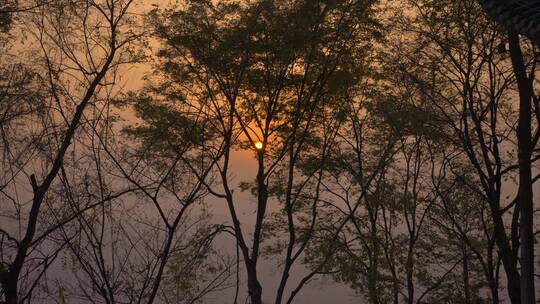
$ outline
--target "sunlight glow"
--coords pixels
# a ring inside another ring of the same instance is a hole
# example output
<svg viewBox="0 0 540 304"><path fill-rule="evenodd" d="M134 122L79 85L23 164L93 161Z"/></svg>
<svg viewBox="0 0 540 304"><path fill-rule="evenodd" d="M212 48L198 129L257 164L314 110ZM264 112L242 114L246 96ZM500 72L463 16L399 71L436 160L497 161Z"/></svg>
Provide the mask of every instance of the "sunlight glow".
<svg viewBox="0 0 540 304"><path fill-rule="evenodd" d="M263 142L259 141L258 141L254 143L255 148L258 150L262 150L264 147L264 146Z"/></svg>

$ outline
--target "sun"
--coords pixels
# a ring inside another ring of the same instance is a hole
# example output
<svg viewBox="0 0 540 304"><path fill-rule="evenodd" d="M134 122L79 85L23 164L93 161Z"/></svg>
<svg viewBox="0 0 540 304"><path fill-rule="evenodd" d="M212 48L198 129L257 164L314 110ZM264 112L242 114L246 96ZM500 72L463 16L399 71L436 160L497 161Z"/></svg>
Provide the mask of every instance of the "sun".
<svg viewBox="0 0 540 304"><path fill-rule="evenodd" d="M261 150L265 147L264 146L263 142L259 141L256 141L254 144L254 145L257 150Z"/></svg>

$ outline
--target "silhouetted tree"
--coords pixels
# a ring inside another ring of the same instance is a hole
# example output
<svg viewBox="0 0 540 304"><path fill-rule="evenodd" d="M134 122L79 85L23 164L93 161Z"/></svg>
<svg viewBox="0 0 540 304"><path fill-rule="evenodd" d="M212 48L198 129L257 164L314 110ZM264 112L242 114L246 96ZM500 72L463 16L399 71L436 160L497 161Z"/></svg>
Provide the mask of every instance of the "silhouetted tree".
<svg viewBox="0 0 540 304"><path fill-rule="evenodd" d="M236 238L246 269L249 295L252 303L262 303L262 291L257 268L260 255L268 203L274 197L283 202L287 233L283 270L275 302L282 303L291 268L301 255L308 239L298 240L294 206L301 204L303 185L313 185L321 175L321 167L315 167L306 172L298 172L298 164L307 145L311 143L308 136L328 103L336 103L342 98L340 94L355 81L358 60L362 59L376 26L371 18L372 10L370 1L317 2L258 1L251 3L208 2L188 1L180 7L157 14L156 33L165 44L160 53L165 81L160 87L164 95L179 103L202 109L217 139L215 146L225 149L220 162L216 167L223 191L211 190L214 195L226 201L230 212ZM255 182L246 188L251 188L257 199L257 207L252 243L248 244L246 232L241 225L237 213L230 175L230 152L237 147L254 149L257 160L257 171ZM318 272L314 272L303 278L286 301L290 303L298 291ZM332 142L330 137L318 150L322 159ZM317 186L315 190L313 206L317 205ZM263 146L256 148L256 142L261 142Z"/></svg>
<svg viewBox="0 0 540 304"><path fill-rule="evenodd" d="M520 274L518 265L519 238L525 235L518 233L518 227L524 228L519 223L520 204L516 204L519 198L508 200L503 197L515 186L511 181L518 167L511 152L521 140L513 134L513 126L518 122L515 104L511 101L517 96L515 72L504 48L505 34L495 25L487 20L477 3L473 1L446 2L412 1L416 25L404 32L416 36L419 42L416 47L410 45L406 47L406 52L414 54L406 68L402 69L405 81L413 82L431 103L427 108L431 109L439 121L431 126L444 130L449 142L459 148L475 173L475 177L470 180L469 170L456 163L453 173L488 202L495 231L494 235L506 276L511 303L520 303ZM527 163L534 162L530 153L526 153ZM525 261L519 261L523 270ZM528 144L536 145L537 139ZM538 177L527 179L534 182Z"/></svg>
<svg viewBox="0 0 540 304"><path fill-rule="evenodd" d="M64 161L73 143L77 141L79 127L84 118L86 110L92 106L101 91L111 87L117 67L134 55L129 51L131 43L138 37L132 32L119 33L127 22L125 17L132 1L116 1L112 3L88 1L65 1L61 3L39 3L21 21L27 28L28 37L37 47L34 51L34 61L28 73L15 71L8 77L37 93L28 95L17 90L20 86L12 86L8 80L6 88L7 95L2 96L4 113L12 113L13 108L18 111L17 116L3 122L4 130L17 124L25 127L22 131L3 133L4 173L2 183L2 216L5 220L1 232L2 236L0 280L4 299L9 304L29 301L37 284L56 257L64 244L58 248L43 247L44 251L39 250L46 237L60 226L63 221L73 219L68 215L60 223L48 223L42 219L44 206L49 204L54 197L50 190L56 186L55 181L62 170ZM97 24L104 24L103 31L91 30ZM18 97L22 108L11 106Z"/></svg>

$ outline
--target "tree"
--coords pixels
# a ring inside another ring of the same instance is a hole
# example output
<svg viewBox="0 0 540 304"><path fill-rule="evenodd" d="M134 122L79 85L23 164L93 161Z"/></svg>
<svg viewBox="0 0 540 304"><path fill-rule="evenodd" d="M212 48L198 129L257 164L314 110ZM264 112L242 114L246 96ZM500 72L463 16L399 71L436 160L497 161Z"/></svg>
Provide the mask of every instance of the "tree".
<svg viewBox="0 0 540 304"><path fill-rule="evenodd" d="M252 303L262 303L262 288L259 280L257 267L260 256L269 200L276 198L283 202L288 230L282 275L275 301L281 304L292 266L304 250L306 241L298 239L295 216L296 205L300 205L303 191L302 185L313 185L321 175L319 166L307 172L298 172L298 165L308 143L310 133L316 125L319 113L324 113L326 105L340 100L340 90L346 91L356 77L352 71L365 52L368 38L372 35L376 25L370 18L372 13L371 2L357 1L322 2L304 1L293 3L282 1L259 1L247 4L223 2L213 4L209 2L188 1L180 8L165 11L157 15L156 30L165 47L161 52L165 81L159 87L163 95L175 101L201 110L216 136L215 146L224 150L216 171L221 180L220 190L208 187L214 195L226 201L230 212L235 237L244 261L249 295ZM239 220L230 174L230 153L237 148L248 148L254 150L257 161L256 181L249 185L256 197L256 219L253 228L253 241L248 244L246 232ZM290 302L306 282L318 272L313 272L302 280L286 302ZM330 142L325 141L323 146L317 147L323 157ZM255 142L261 142L262 146L256 149Z"/></svg>
<svg viewBox="0 0 540 304"><path fill-rule="evenodd" d="M495 238L507 279L509 297L513 303L520 303L520 275L518 267L519 236L518 227L520 207L516 199L504 201L502 194L512 187L511 180L519 166L515 164L512 153L508 153L515 145L516 137L512 136L512 127L516 122L516 109L510 101L517 92L512 65L504 53L504 36L497 27L488 22L481 25L480 20L485 20L475 2L463 1L455 3L431 2L412 2L414 9L418 10L417 20L424 24L413 28L413 33L418 33L424 37L418 49L409 50L418 55L410 61L415 63L422 72L417 74L405 71L406 78L417 84L418 88L433 104L432 110L439 121L434 127L444 129L449 141L461 149L476 173L475 181L479 183L479 187L469 180L463 169L453 170L457 176L476 192L482 195L488 202L495 231ZM510 231L505 230L510 221ZM427 58L424 63L418 58ZM530 162L535 160L528 154Z"/></svg>
<svg viewBox="0 0 540 304"><path fill-rule="evenodd" d="M534 214L533 203L533 199L532 154L533 148L538 144L540 136L540 127L536 130L534 138L531 133L532 129L532 101L534 97L534 93L532 85L534 76L528 76L523 54L521 50L519 38L518 34L511 31L508 36L510 52L514 74L516 78L519 94L519 113L517 131L519 172L519 179L518 202L520 210L520 253L521 279L520 283L521 303L536 303L535 297L534 256L534 243L535 243L533 218ZM531 75L535 74L536 57L535 57Z"/></svg>
<svg viewBox="0 0 540 304"><path fill-rule="evenodd" d="M64 160L73 143L77 141L77 131L85 115L85 111L93 106L99 93L111 88L115 72L120 64L134 60L130 46L140 37L132 31L121 32L128 21L126 15L133 1L98 2L94 1L68 1L60 3L45 3L35 7L24 21L29 31L29 37L38 47L33 54L37 65L32 67L34 78L29 78L29 83L41 93L35 98L44 105L39 108L32 100L28 103L30 110L7 123L25 123L27 133L20 144L11 146L10 133L4 133L3 146L6 173L3 177L3 200L11 203L12 209L2 209L3 216L11 222L2 229L2 257L0 275L3 295L6 303L18 303L30 298L37 283L57 256L61 248L53 248L41 257L38 249L50 233L59 227L56 222L49 226L41 219L43 208L52 199L50 190L56 186L55 181L62 170ZM19 196L21 185L27 182L23 178L29 178L29 195ZM103 28L97 30L96 24L102 24ZM6 99L8 103L12 100L9 94Z"/></svg>
<svg viewBox="0 0 540 304"><path fill-rule="evenodd" d="M306 255L303 260L314 272L331 275L338 281L349 283L355 290L364 292L373 303L383 303L392 299L393 293L398 291L394 283L399 284L391 265L387 268L383 260L392 256L391 249L387 251L383 240L385 236L379 221L381 215L391 208L389 201L385 201L389 188L387 172L389 164L395 153L396 140L377 132L379 125L366 106L370 101L369 97L355 94L367 92L372 84L372 77L365 77L361 83L355 86L350 97L335 105L334 112L339 113L341 122L333 131L335 139L323 165L326 169L320 183L320 204L317 221L313 228L308 220L301 223L305 225L301 230L309 231L312 241L307 244ZM322 162L311 157L303 166ZM313 211L309 208L299 210L308 216ZM316 131L315 138L331 132ZM386 280L387 276L393 279Z"/></svg>
<svg viewBox="0 0 540 304"><path fill-rule="evenodd" d="M70 285L63 281L58 284L66 299L85 298L92 301L98 297L107 303L128 302L154 303L158 302L197 303L207 294L219 288L226 288L234 263L211 248L213 241L226 227L208 224L209 216L201 204L207 194L202 184L216 160L207 144L211 133L205 133L200 113L171 109L162 104L152 102L152 97L128 95L122 102L133 104L135 113L143 123L125 126L123 134L114 134L119 125L112 116L94 120L98 124L90 129L92 146L83 151L90 151L86 157L80 157L71 166L75 171L63 177L65 206L74 209L73 213L79 214L75 223L61 229L61 239L69 249L70 266L78 284ZM85 198L85 189L78 190L74 182L80 179L84 181L83 187L88 187L88 180L99 181L90 186L101 196L105 196L114 189L117 183L128 184L136 195L123 197L122 202L112 202L90 212L79 213L80 200ZM96 170L88 169L82 178L76 175L86 159Z"/></svg>
<svg viewBox="0 0 540 304"><path fill-rule="evenodd" d="M476 266L475 257L469 256L466 242L445 223L447 217L440 203L445 202L453 208L459 203L466 207L467 212L459 213L452 209L451 215L459 218L461 223L473 222L476 226L478 213L470 213L475 202L469 202L461 198L443 198L431 180L441 178L432 174L440 167L439 156L434 158L429 146L441 145L437 140L441 135L425 126L423 117L428 117L422 110L414 107L417 95L405 89L402 94L394 98L379 92L375 94L379 99L370 101L361 123L362 129L342 128L340 151L332 155L336 160L332 161L334 176L324 180L326 210L319 212L326 217L316 229L317 240L309 250L309 255L304 261L309 265L316 265L324 255L325 247L335 246L336 254L325 266L325 271L338 281L350 284L354 290L367 297L370 303L415 303L430 302L453 303L466 298L470 302L481 298L479 290L485 286L483 274ZM458 268L463 265L463 271L470 277L463 284L467 293L463 294L455 289ZM336 235L335 217L351 217L350 223ZM448 183L452 192L465 191L464 186L456 190L456 184L442 177L444 181L438 180L437 185ZM480 228L467 228L466 237L473 239L471 230ZM375 172L375 179L370 185L362 182L371 178ZM360 136L351 136L347 131L351 129ZM483 243L479 244L476 250L483 251ZM379 150L384 148L389 149L386 154Z"/></svg>
<svg viewBox="0 0 540 304"><path fill-rule="evenodd" d="M531 135L531 122L532 102L534 95L532 85L534 77L534 71L528 76L523 54L521 50L519 34L529 37L537 44L540 40L540 34L538 30L538 18L533 17L540 9L538 2L534 1L517 1L511 4L503 1L479 1L488 15L500 23L509 30L508 38L510 49L510 55L518 87L520 104L519 109L519 121L517 129L519 169L520 180L519 184L520 224L520 240L522 247L520 253L522 269L521 292L521 303L535 303L534 274L534 260L533 201L531 163L531 157L535 144Z"/></svg>

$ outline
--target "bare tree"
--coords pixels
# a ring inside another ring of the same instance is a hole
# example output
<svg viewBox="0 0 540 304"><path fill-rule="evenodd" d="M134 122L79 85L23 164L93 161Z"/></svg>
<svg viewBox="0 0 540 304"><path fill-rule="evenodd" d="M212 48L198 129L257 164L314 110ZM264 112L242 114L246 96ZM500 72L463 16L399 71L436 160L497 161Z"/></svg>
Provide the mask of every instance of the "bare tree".
<svg viewBox="0 0 540 304"><path fill-rule="evenodd" d="M483 282L489 289L492 303L500 303L499 289L500 281L500 259L495 247L495 239L490 217L489 207L485 198L469 188L464 182L473 179L470 171L455 176L453 168L458 160L466 164L466 160L460 160L460 152L452 148L435 153L435 147L429 152L436 154L440 160L432 175L433 186L439 197L439 204L430 219L435 223L434 229L440 229L443 235L448 235L457 240L458 244L462 246L463 256L462 276L464 288L464 299L466 303L474 303L474 292L480 291ZM484 278L479 279L479 283L474 284L471 269L475 269L475 264L479 266Z"/></svg>
<svg viewBox="0 0 540 304"><path fill-rule="evenodd" d="M23 117L16 122L25 124L27 132L26 141L19 145L16 152L7 145L3 147L8 156L5 160L9 162L4 179L3 199L12 203L13 210L2 210L2 216L11 221L2 232L2 265L0 276L3 297L7 303L18 303L30 298L37 282L56 258L60 248L52 248L49 253L40 253L39 247L49 233L58 226L47 227L41 216L44 203L53 198L50 191L63 167L63 162L72 144L77 141L77 130L83 120L85 112L95 100L100 91L109 89L115 81L115 73L120 64L131 61L134 57L130 45L140 37L132 31L121 32L129 19L128 14L132 1L69 1L60 3L41 3L28 10L25 18L21 18L28 29L29 38L39 47L32 53L33 71L38 76L34 83L41 85L39 99L42 105L39 110ZM24 177L28 179L29 187L23 186ZM23 280L28 282L25 286L19 286ZM9 138L4 138L4 143L10 144ZM37 103L32 103L33 107L38 107Z"/></svg>
<svg viewBox="0 0 540 304"><path fill-rule="evenodd" d="M202 202L207 193L204 185L221 152L208 145L211 133L205 131L204 116L188 107L171 111L161 103L154 102L149 95L127 97L143 123L136 125L128 125L123 132L128 138L114 134L115 127L104 124L109 118L98 120L102 124L90 130L96 146L85 150L91 151L90 158L95 167L96 177L83 176L85 180L98 180L95 192L108 193L113 184L127 184L137 195L123 198L122 203L104 205L93 212L80 213L75 226L62 229L62 240L68 243L77 284L71 287L68 295L66 282L59 282L58 290L64 290L65 298L84 298L90 301L98 297L106 303L138 302L151 303L158 302L195 303L212 291L226 288L235 262L212 250L213 239L228 228L208 223L209 217ZM66 176L62 180L68 200L65 204L77 212L79 196L71 183L77 176ZM111 128L108 132L100 131L100 128ZM72 230L81 236L72 237Z"/></svg>
<svg viewBox="0 0 540 304"><path fill-rule="evenodd" d="M517 93L512 65L505 53L505 37L494 24L487 21L477 3L473 1L446 2L412 1L412 9L416 11L415 16L416 25L404 31L417 37L420 41L417 48L407 48L407 52L417 54L414 58L407 60L415 66L408 65L406 69L402 69L405 81L416 83L427 99L432 101L431 111L438 121L433 123L433 128L443 129L448 136L448 141L459 148L472 167L475 174L474 178L470 178L469 171L457 163L452 171L465 184L486 200L490 208L491 218L495 231L494 237L506 275L508 293L512 303L520 303L520 275L518 265L519 238L518 229L520 207L516 199L505 199L504 195L514 187L512 180L518 167L511 152L516 146L516 138L513 134L513 129L517 121L515 107L510 101ZM531 163L535 160L528 153Z"/></svg>

